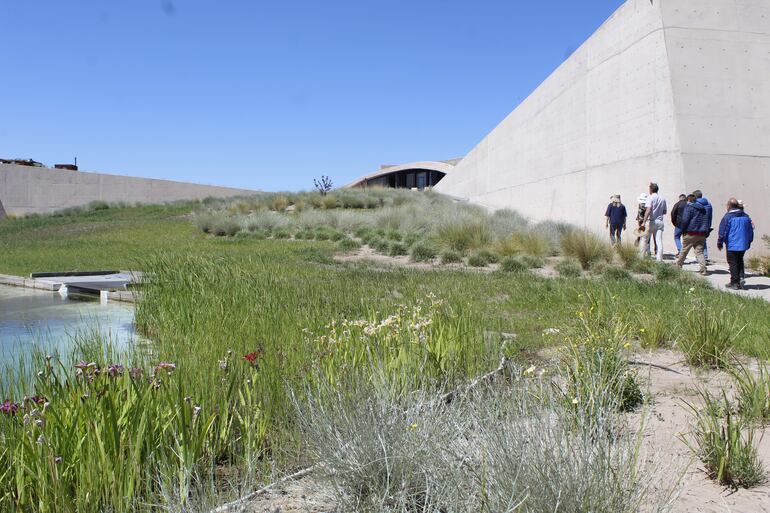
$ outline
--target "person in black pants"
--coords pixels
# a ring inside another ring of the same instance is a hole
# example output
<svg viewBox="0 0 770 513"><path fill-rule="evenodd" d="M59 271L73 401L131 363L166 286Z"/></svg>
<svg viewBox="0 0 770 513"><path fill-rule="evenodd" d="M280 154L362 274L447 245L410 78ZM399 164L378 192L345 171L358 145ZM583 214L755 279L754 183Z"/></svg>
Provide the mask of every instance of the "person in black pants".
<svg viewBox="0 0 770 513"><path fill-rule="evenodd" d="M617 244L621 243L621 232L626 229L627 212L626 207L622 204L620 195L614 195L611 202L608 206L605 213L606 225L610 230L610 239L612 244Z"/></svg>
<svg viewBox="0 0 770 513"><path fill-rule="evenodd" d="M730 198L727 204L727 212L720 223L717 247L721 251L724 246L730 271L730 282L726 287L730 289L740 290L744 288L743 276L745 271L744 260L745 253L750 247L753 240L754 230L751 218L743 211L735 198Z"/></svg>

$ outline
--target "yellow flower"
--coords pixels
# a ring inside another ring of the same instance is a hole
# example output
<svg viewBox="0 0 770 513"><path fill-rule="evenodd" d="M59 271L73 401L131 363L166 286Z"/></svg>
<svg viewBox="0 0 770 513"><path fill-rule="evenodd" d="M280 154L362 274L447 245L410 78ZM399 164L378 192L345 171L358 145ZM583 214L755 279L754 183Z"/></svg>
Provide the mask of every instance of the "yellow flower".
<svg viewBox="0 0 770 513"><path fill-rule="evenodd" d="M646 329L642 328L639 330L641 333L645 333L646 331Z"/></svg>
<svg viewBox="0 0 770 513"><path fill-rule="evenodd" d="M623 346L625 349L629 349L631 347L630 343L626 342Z"/></svg>
<svg viewBox="0 0 770 513"><path fill-rule="evenodd" d="M409 427L409 429L414 430L415 428L416 430L418 426L417 423L412 423Z"/></svg>
<svg viewBox="0 0 770 513"><path fill-rule="evenodd" d="M536 368L535 366L532 366L530 367L524 371L525 376L526 375L531 374L535 372Z"/></svg>
<svg viewBox="0 0 770 513"><path fill-rule="evenodd" d="M572 404L578 404L578 402L579 402L577 398L575 398L572 400Z"/></svg>

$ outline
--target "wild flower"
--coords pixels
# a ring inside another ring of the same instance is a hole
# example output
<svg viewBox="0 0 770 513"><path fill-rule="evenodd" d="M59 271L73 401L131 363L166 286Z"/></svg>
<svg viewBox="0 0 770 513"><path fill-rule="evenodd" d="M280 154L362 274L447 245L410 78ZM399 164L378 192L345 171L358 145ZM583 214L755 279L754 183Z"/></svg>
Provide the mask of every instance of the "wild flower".
<svg viewBox="0 0 770 513"><path fill-rule="evenodd" d="M0 406L0 413L11 415L15 415L19 408L19 404L13 402L9 400L5 400Z"/></svg>
<svg viewBox="0 0 770 513"><path fill-rule="evenodd" d="M159 374L162 371L166 371L169 376L176 368L176 364L169 362L162 361L156 366L155 371L155 375Z"/></svg>
<svg viewBox="0 0 770 513"><path fill-rule="evenodd" d="M243 359L251 365L252 367L257 368L258 366L258 361L262 355L262 350L260 349L255 350L257 351L253 351L243 356Z"/></svg>
<svg viewBox="0 0 770 513"><path fill-rule="evenodd" d="M141 377L143 372L141 368L136 367L133 367L129 370L129 374L131 378L136 379Z"/></svg>
<svg viewBox="0 0 770 513"><path fill-rule="evenodd" d="M110 364L107 369L107 372L108 376L113 377L122 375L124 372L124 366L119 364Z"/></svg>
<svg viewBox="0 0 770 513"><path fill-rule="evenodd" d="M94 362L81 361L73 366L77 369L78 374L88 374L94 372L97 368L97 364Z"/></svg>
<svg viewBox="0 0 770 513"><path fill-rule="evenodd" d="M219 369L224 372L226 372L228 369L228 363L227 359L223 359L225 360L219 360L218 363Z"/></svg>
<svg viewBox="0 0 770 513"><path fill-rule="evenodd" d="M32 403L36 405L43 405L47 403L47 398L43 396L35 395L31 396L28 397L26 395L23 402L28 403Z"/></svg>

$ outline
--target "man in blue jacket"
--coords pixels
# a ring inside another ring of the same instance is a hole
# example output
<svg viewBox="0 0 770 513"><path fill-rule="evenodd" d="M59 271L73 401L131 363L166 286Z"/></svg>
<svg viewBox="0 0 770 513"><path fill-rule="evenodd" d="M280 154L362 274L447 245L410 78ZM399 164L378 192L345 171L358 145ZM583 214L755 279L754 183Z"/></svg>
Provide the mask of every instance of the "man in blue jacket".
<svg viewBox="0 0 770 513"><path fill-rule="evenodd" d="M694 248L697 260L700 265L700 274L707 275L706 262L704 254L705 242L709 232L708 219L706 210L704 206L696 201L694 194L690 194L687 198L687 204L684 208L679 220L679 227L682 231L682 248L677 259L676 264L681 268L690 250Z"/></svg>
<svg viewBox="0 0 770 513"><path fill-rule="evenodd" d="M725 287L735 290L743 290L742 277L744 273L744 256L753 241L754 232L751 218L741 209L738 201L731 197L727 204L727 212L720 223L717 247L721 251L725 247L731 278L730 283Z"/></svg>
<svg viewBox="0 0 770 513"><path fill-rule="evenodd" d="M703 197L703 194L701 190L695 190L693 193L695 196L697 202L705 207L707 216L707 220L709 231L709 235L713 228L713 207L707 198ZM704 256L708 264L709 259L709 255L707 241L704 245Z"/></svg>

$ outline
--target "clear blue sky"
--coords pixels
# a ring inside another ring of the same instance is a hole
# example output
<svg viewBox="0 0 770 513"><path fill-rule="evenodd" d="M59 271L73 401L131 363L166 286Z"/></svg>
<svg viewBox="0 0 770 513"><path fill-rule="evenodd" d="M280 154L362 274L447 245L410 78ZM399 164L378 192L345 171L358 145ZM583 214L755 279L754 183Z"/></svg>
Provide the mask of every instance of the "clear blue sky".
<svg viewBox="0 0 770 513"><path fill-rule="evenodd" d="M0 60L4 69L0 87L0 157L32 158L51 165L77 157L82 170L272 190L312 189L312 177L328 173L338 186L385 163L464 156L622 4L622 0L471 1L449 0L327 1L189 0L0 0Z"/></svg>

